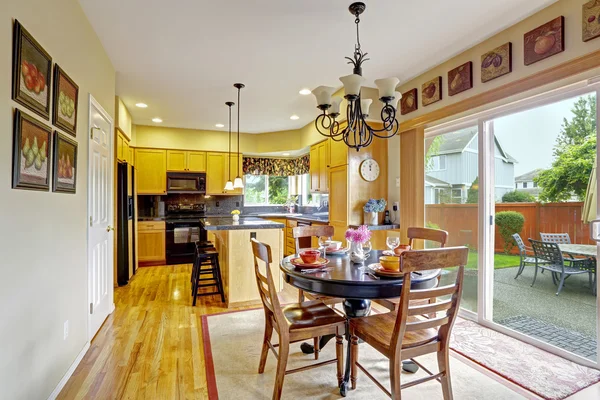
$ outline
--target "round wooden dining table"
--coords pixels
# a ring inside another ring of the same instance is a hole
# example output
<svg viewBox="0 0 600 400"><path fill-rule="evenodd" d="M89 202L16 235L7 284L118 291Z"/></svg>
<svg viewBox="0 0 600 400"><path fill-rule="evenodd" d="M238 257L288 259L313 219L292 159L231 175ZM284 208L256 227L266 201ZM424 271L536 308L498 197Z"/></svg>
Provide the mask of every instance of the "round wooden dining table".
<svg viewBox="0 0 600 400"><path fill-rule="evenodd" d="M371 252L368 258L362 264L356 264L351 261L349 255L335 255L327 254L328 262L323 272L300 270L289 262L297 255L287 256L281 261L280 268L287 283L304 291L332 297L343 298L343 308L347 319L368 316L371 310L371 300L378 299L399 297L403 282L402 278L378 278L368 273L368 264L377 263L383 251L378 250ZM428 270L419 274L413 273L411 284L411 289L428 289L436 286L441 270ZM344 377L340 386L340 392L343 397L347 394L350 375L350 335L347 322L346 327L347 352Z"/></svg>

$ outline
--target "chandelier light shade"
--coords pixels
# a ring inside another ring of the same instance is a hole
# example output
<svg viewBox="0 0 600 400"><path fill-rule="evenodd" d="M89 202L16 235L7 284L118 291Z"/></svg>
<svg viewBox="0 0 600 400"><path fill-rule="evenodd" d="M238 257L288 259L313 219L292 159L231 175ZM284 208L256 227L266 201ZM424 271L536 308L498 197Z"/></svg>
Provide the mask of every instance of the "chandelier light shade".
<svg viewBox="0 0 600 400"><path fill-rule="evenodd" d="M342 131L338 118L340 114L341 97L331 97L336 89L322 85L312 91L317 101L317 107L321 112L315 120L315 125L320 134L336 141L344 141L347 146L358 151L370 145L375 137L388 139L396 135L399 129L399 124L396 118L396 114L401 94L395 90L399 82L398 78L393 77L374 80L379 90L379 100L384 104L380 114L383 125L382 129L375 129L367 123L366 119L369 114L369 109L372 103L372 99L361 99L361 87L365 84L365 79L362 75L362 64L369 60L366 53L362 53L359 34L360 15L365 11L366 5L360 1L350 4L349 10L351 14L355 16L356 32L356 43L353 58L345 57L354 66L352 74L339 78L343 85L347 102L346 109L346 117L347 125Z"/></svg>
<svg viewBox="0 0 600 400"><path fill-rule="evenodd" d="M225 191L230 191L234 190L234 186L232 181L231 180L231 107L236 103L230 102L229 102L224 103L228 106L229 110L229 141L228 162L228 180L224 188Z"/></svg>
<svg viewBox="0 0 600 400"><path fill-rule="evenodd" d="M237 83L233 86L238 89L238 102L237 109L238 113L237 132L237 139L238 161L238 172L236 177L233 183L233 187L236 189L240 188L244 188L244 184L242 179L240 175L239 164L240 166L240 95L241 89L245 87L245 85L241 83Z"/></svg>

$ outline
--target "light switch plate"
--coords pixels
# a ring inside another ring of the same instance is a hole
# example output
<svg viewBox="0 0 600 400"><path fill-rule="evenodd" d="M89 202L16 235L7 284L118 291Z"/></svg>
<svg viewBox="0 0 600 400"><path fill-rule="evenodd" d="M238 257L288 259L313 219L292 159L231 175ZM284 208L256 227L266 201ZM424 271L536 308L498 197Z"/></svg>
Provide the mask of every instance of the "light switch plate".
<svg viewBox="0 0 600 400"><path fill-rule="evenodd" d="M396 177L396 187L399 188L400 186L400 178L398 177Z"/></svg>

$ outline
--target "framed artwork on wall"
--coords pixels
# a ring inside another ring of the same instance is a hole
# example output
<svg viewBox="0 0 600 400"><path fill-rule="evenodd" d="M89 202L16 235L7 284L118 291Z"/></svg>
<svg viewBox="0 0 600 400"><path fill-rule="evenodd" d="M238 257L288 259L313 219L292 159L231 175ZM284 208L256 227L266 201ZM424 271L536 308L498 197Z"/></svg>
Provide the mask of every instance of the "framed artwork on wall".
<svg viewBox="0 0 600 400"><path fill-rule="evenodd" d="M400 101L401 115L404 115L417 110L418 108L418 100L417 87L412 89L407 91L408 92L403 93Z"/></svg>
<svg viewBox="0 0 600 400"><path fill-rule="evenodd" d="M585 42L591 40L600 36L600 0L592 0L587 3L583 4L582 9L582 40Z"/></svg>
<svg viewBox="0 0 600 400"><path fill-rule="evenodd" d="M484 83L512 72L512 43L508 42L486 53L481 56L481 82Z"/></svg>
<svg viewBox="0 0 600 400"><path fill-rule="evenodd" d="M13 65L12 88L12 99L38 114L46 119L49 119L50 101L50 88L52 60L50 56L19 22L15 20L13 32Z"/></svg>
<svg viewBox="0 0 600 400"><path fill-rule="evenodd" d="M560 16L525 34L524 37L524 61L525 65L529 65L564 51L564 17Z"/></svg>
<svg viewBox="0 0 600 400"><path fill-rule="evenodd" d="M442 78L443 77L439 76L427 82L422 85L422 105L425 106L432 104L442 99Z"/></svg>
<svg viewBox="0 0 600 400"><path fill-rule="evenodd" d="M470 61L458 67L453 69L448 72L448 95L451 96L472 88L473 86L472 62Z"/></svg>
<svg viewBox="0 0 600 400"><path fill-rule="evenodd" d="M13 173L12 188L48 191L50 178L50 162L51 128L31 117L16 109L14 114L13 135L13 162L12 169Z"/></svg>
<svg viewBox="0 0 600 400"><path fill-rule="evenodd" d="M53 116L52 120L54 125L75 136L76 136L77 113L78 103L78 85L56 64L54 67L53 106Z"/></svg>
<svg viewBox="0 0 600 400"><path fill-rule="evenodd" d="M53 192L76 193L77 162L77 143L56 131L54 132L53 161Z"/></svg>

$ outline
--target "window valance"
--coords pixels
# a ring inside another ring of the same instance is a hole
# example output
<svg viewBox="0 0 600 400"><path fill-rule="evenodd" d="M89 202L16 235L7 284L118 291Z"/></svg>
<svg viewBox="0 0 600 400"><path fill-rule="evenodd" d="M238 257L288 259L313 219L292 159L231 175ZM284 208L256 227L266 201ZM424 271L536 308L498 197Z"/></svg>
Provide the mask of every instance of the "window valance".
<svg viewBox="0 0 600 400"><path fill-rule="evenodd" d="M309 153L298 158L294 159L258 158L260 157L243 157L243 173L253 175L286 176L300 175L309 173L310 163Z"/></svg>

